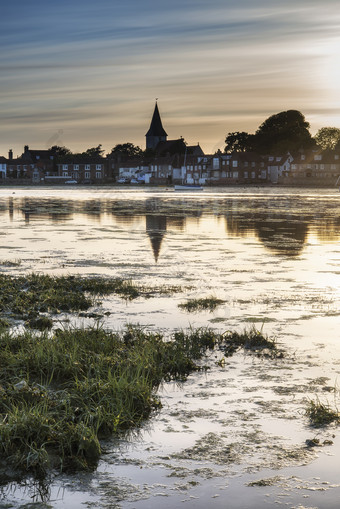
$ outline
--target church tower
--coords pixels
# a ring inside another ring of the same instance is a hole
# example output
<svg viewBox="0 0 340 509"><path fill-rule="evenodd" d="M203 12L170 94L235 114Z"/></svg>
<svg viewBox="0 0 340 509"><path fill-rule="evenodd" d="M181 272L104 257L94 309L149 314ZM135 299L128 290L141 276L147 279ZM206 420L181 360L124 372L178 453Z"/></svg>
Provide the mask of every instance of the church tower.
<svg viewBox="0 0 340 509"><path fill-rule="evenodd" d="M157 145L160 141L167 141L167 134L163 127L158 108L157 101L156 102L154 111L149 130L146 134L146 149L155 149Z"/></svg>

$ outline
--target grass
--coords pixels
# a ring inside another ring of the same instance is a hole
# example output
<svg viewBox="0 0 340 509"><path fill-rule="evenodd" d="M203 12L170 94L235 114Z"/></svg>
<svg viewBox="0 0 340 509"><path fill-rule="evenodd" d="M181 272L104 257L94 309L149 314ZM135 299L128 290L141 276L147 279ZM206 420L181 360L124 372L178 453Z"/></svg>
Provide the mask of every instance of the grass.
<svg viewBox="0 0 340 509"><path fill-rule="evenodd" d="M282 358L284 354L282 350L278 349L275 339L270 338L262 333L262 331L253 326L249 330L245 330L241 333L230 331L226 331L224 334L224 340L220 347L226 357L233 355L236 352L241 349L266 356L278 358Z"/></svg>
<svg viewBox="0 0 340 509"><path fill-rule="evenodd" d="M143 295L148 295L148 289L138 286L131 281L118 278L86 278L78 276L67 276L55 277L47 275L33 273L27 276L12 276L0 273L0 314L6 318L23 319L29 327L41 330L52 326L45 314L56 314L64 312L72 312L87 311L94 303L96 297L112 294L116 294L125 299L131 300Z"/></svg>
<svg viewBox="0 0 340 509"><path fill-rule="evenodd" d="M43 476L52 468L61 470L90 468L96 464L101 454L100 439L116 433L126 432L140 425L154 411L161 406L156 393L159 386L164 380L185 380L190 372L201 369L198 363L207 350L212 350L222 337L207 329L192 330L188 333L178 332L166 340L160 334L148 333L139 328L129 327L120 334L98 328L57 330L52 333L36 333L29 331L15 335L3 328L0 332L0 459L13 468Z"/></svg>
<svg viewBox="0 0 340 509"><path fill-rule="evenodd" d="M218 347L228 357L241 348L253 351L272 349L276 352L276 344L254 328L247 333L239 334L230 332L219 334L208 328L175 332L169 337L129 325L120 333L108 331L99 326L88 328L52 329L51 313L87 311L93 304L95 297L115 293L126 299L132 299L142 295L149 296L150 289L138 287L131 282L119 279L87 278L72 276L55 277L36 274L15 277L0 274L0 316L0 348L0 467L31 473L41 479L53 468L61 471L91 468L96 465L101 453L100 439L135 429L162 405L156 393L163 381L185 381L190 373L204 368L201 362L206 353ZM12 331L6 318L19 318L25 320L26 329L21 333ZM210 298L203 304L211 308L221 300Z"/></svg>
<svg viewBox="0 0 340 509"><path fill-rule="evenodd" d="M12 260L0 260L0 266L15 267L16 267L20 266L22 262L21 261L20 259L14 259Z"/></svg>
<svg viewBox="0 0 340 509"><path fill-rule="evenodd" d="M211 312L215 310L218 306L224 303L225 301L212 296L209 297L196 299L190 299L185 302L177 306L189 312L195 312L207 310Z"/></svg>
<svg viewBox="0 0 340 509"><path fill-rule="evenodd" d="M329 404L320 403L319 399L314 400L310 400L306 413L309 418L312 425L316 427L321 427L326 426L332 423L340 423L340 414L337 408L333 409Z"/></svg>

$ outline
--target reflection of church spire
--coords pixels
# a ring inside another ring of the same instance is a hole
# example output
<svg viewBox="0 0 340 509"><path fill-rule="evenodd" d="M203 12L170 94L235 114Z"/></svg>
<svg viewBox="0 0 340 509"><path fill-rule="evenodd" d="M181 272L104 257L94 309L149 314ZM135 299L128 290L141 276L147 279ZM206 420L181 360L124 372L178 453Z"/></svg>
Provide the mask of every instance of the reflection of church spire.
<svg viewBox="0 0 340 509"><path fill-rule="evenodd" d="M166 233L167 221L165 216L146 215L146 231L150 239L151 244L155 260L157 263L161 247L162 241Z"/></svg>

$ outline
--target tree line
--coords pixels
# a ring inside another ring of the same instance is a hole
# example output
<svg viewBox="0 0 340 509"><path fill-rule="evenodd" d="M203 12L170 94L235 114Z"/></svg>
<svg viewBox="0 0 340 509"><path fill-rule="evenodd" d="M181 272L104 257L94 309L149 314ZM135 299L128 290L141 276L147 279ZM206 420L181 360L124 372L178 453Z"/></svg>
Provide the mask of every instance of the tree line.
<svg viewBox="0 0 340 509"><path fill-rule="evenodd" d="M294 110L288 110L273 115L266 119L258 128L254 134L250 134L246 132L231 132L227 134L225 141L225 152L244 152L252 151L261 154L270 154L275 155L289 152L293 153L301 149L306 149L319 148L322 150L340 150L340 129L335 127L321 127L313 138L309 130L310 125L300 111Z"/></svg>
<svg viewBox="0 0 340 509"><path fill-rule="evenodd" d="M319 148L323 150L340 150L340 129L335 127L323 127L312 137L309 124L302 113L296 110L287 110L268 117L258 128L253 135L246 132L229 132L225 139L225 153L232 152L255 152L259 154L283 154L288 152L293 153L301 149ZM50 148L55 157L56 161L61 163L71 156L73 161L77 163L92 161L97 161L104 158L104 151L101 144L96 147L92 147L81 153L72 153L67 147L54 146ZM151 159L157 154L151 149L144 150L132 143L128 142L115 145L107 157L142 158L146 160ZM183 150L183 143L180 148Z"/></svg>

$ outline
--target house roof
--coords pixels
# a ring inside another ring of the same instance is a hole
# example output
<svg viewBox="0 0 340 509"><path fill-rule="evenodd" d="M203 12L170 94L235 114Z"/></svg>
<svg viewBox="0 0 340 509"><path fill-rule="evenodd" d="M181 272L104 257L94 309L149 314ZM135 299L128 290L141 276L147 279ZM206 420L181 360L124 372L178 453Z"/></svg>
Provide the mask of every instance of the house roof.
<svg viewBox="0 0 340 509"><path fill-rule="evenodd" d="M164 141L159 141L156 147L156 153L157 155L161 155L181 153L185 153L186 149L185 141L181 138L177 139Z"/></svg>
<svg viewBox="0 0 340 509"><path fill-rule="evenodd" d="M167 134L162 125L162 123L159 112L157 102L156 102L154 111L149 130L146 134L146 136L153 136L160 137L167 136Z"/></svg>
<svg viewBox="0 0 340 509"><path fill-rule="evenodd" d="M43 160L49 160L53 159L53 154L51 150L32 150L28 148L25 147L25 152L20 156L28 159L31 158L31 159L36 160L42 159Z"/></svg>

